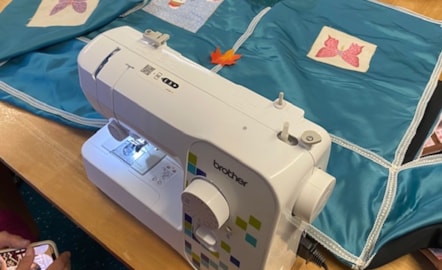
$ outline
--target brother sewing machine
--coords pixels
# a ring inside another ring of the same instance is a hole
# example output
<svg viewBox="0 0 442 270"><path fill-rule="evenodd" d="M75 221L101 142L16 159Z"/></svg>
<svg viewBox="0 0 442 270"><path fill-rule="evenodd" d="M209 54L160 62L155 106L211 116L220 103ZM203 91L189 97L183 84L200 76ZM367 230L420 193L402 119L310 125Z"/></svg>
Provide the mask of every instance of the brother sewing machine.
<svg viewBox="0 0 442 270"><path fill-rule="evenodd" d="M330 138L326 131L303 117L303 111L284 100L282 94L271 101L243 87L233 83L187 59L166 45L167 35L148 30L144 34L128 27L120 27L108 31L95 38L82 50L78 58L80 81L85 95L96 110L109 119L109 123L90 138L83 146L82 153L88 178L104 192L157 234L181 254L196 269L290 269L295 259L302 225L311 222L323 208L334 186L335 179L324 171L327 166L330 148Z"/></svg>

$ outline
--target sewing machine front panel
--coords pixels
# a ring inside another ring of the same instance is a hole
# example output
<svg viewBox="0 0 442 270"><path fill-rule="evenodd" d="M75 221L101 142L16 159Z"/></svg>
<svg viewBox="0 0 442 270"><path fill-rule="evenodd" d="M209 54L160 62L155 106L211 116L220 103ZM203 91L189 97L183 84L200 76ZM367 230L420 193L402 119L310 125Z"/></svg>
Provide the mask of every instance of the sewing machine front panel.
<svg viewBox="0 0 442 270"><path fill-rule="evenodd" d="M220 192L228 205L228 220L218 229L214 228L208 230L209 237L213 237L216 243L208 248L198 238L195 233L198 228L205 225L207 217L201 217L201 212L193 213L192 206L188 206L186 200L183 198L183 219L185 239L184 246L185 252L188 258L197 269L207 269L211 266L215 265L222 269L260 269L266 259L266 253L269 247L268 243L271 239L279 213L278 201L267 181L250 168L246 167L238 160L210 144L205 142L196 142L190 149L188 156L186 186L191 185L194 180L200 178L210 183Z"/></svg>

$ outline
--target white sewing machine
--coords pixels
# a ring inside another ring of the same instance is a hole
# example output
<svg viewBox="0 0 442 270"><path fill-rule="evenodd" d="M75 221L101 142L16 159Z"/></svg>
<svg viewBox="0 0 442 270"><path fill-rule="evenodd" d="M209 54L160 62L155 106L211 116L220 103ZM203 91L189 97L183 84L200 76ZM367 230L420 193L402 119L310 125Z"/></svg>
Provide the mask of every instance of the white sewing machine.
<svg viewBox="0 0 442 270"><path fill-rule="evenodd" d="M79 54L78 60L81 85L86 96L95 109L110 120L108 125L102 128L83 145L82 152L88 177L99 188L162 238L181 254L196 269L290 269L295 259L302 224L311 222L322 209L334 187L335 179L323 171L327 166L330 148L330 138L325 130L304 118L302 110L285 101L282 94L273 102L241 86L235 84L187 59L166 45L167 35L148 30L144 34L128 27L121 27L103 33L90 42Z"/></svg>

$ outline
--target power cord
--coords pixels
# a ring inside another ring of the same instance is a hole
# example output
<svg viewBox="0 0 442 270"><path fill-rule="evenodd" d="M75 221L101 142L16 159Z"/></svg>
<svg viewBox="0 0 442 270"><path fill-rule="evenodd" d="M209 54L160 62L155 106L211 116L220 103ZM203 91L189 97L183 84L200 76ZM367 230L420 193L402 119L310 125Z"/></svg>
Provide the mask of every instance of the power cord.
<svg viewBox="0 0 442 270"><path fill-rule="evenodd" d="M302 238L301 236L300 242L297 253L301 258L305 259L306 263L312 262L325 270L328 270L328 267L325 261L325 259L318 249L318 242L317 242L306 234L303 234Z"/></svg>

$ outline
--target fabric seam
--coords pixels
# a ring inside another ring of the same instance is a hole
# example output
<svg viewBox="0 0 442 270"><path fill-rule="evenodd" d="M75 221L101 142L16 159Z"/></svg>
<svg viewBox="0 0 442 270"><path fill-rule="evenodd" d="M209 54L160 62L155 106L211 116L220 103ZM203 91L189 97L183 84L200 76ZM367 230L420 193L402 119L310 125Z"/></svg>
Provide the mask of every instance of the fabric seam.
<svg viewBox="0 0 442 270"><path fill-rule="evenodd" d="M107 123L107 119L95 119L83 117L65 111L49 105L40 101L31 96L24 93L24 92L17 89L0 80L0 89L14 97L18 99L35 108L51 114L57 115L65 119L74 123L95 128L99 128L103 126Z"/></svg>

